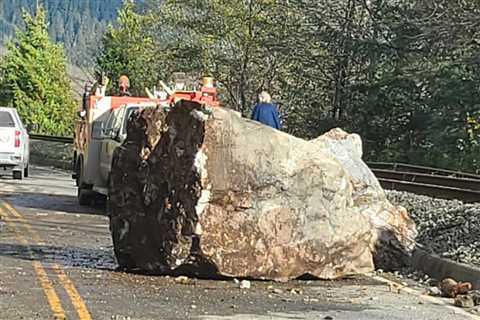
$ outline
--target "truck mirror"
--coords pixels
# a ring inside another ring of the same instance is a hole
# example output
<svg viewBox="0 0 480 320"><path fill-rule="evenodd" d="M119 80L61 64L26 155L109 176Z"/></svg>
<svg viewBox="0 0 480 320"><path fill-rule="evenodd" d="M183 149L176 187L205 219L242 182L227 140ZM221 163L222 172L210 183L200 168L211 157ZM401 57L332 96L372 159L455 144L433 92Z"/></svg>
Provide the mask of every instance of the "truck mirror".
<svg viewBox="0 0 480 320"><path fill-rule="evenodd" d="M119 135L119 130L117 129L110 129L108 133L109 137L113 140L117 140Z"/></svg>
<svg viewBox="0 0 480 320"><path fill-rule="evenodd" d="M104 123L100 121L94 121L92 125L92 139L100 139L104 138Z"/></svg>

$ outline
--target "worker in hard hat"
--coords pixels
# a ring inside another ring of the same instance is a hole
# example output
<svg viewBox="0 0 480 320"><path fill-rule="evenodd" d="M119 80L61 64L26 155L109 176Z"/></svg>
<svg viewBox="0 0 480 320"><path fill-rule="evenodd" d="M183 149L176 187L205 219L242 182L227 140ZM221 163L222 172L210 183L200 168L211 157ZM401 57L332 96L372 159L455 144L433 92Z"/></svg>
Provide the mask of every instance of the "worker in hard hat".
<svg viewBox="0 0 480 320"><path fill-rule="evenodd" d="M126 75L122 75L119 79L119 86L120 96L130 96L129 88L130 86L129 79Z"/></svg>
<svg viewBox="0 0 480 320"><path fill-rule="evenodd" d="M276 105L271 102L271 97L269 93L264 91L259 94L258 98L258 102L255 106L252 115L251 119L259 122L279 130L281 129L281 127L278 110Z"/></svg>

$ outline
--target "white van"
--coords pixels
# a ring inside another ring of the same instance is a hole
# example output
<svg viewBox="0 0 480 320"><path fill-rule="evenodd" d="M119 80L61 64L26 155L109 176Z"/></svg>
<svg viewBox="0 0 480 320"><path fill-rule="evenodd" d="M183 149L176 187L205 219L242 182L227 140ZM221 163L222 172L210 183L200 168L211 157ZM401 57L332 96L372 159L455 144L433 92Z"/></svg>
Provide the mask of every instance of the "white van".
<svg viewBox="0 0 480 320"><path fill-rule="evenodd" d="M24 177L28 177L29 169L29 135L20 118L15 108L0 107L0 176L3 172L1 171L12 170L13 178L16 179L21 179Z"/></svg>

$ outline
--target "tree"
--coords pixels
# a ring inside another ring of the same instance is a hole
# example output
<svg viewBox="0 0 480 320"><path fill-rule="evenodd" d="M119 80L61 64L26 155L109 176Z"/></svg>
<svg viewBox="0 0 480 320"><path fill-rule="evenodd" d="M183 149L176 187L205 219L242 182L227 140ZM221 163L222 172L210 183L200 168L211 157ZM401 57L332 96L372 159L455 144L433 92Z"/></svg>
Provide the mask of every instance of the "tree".
<svg viewBox="0 0 480 320"><path fill-rule="evenodd" d="M30 8L35 9L35 3L39 2L43 4L47 15L49 35L52 40L56 42L62 42L65 48L69 62L77 66L86 67L91 68L94 61L94 55L98 50L102 34L105 32L107 24L115 19L117 13L117 9L121 6L123 0L50 0L18 0L8 1L4 0L0 2L0 45L15 35L15 27L22 27L21 20L21 16L22 8L26 8L31 14Z"/></svg>
<svg viewBox="0 0 480 320"><path fill-rule="evenodd" d="M39 133L66 136L72 134L75 105L66 68L66 59L62 45L52 43L49 39L45 15L45 11L42 6L38 6L34 17L24 11L23 20L25 25L24 30L17 30L16 38L7 45L7 53L2 59L0 65L0 75L1 99L4 104L15 107L26 124L37 124L39 128Z"/></svg>
<svg viewBox="0 0 480 320"><path fill-rule="evenodd" d="M204 1L192 0L167 0L161 7L161 16L164 17L161 27L170 38L161 41L170 45L164 49L172 51L172 61L183 61L178 66L194 68L196 72L214 76L218 83L225 104L247 115L255 101L258 93L263 90L269 90L277 100L281 95L280 83L284 80L286 66L294 59L289 48L285 48L283 39L293 36L295 18L281 6L284 1L272 0L243 1L229 0L225 1L209 0Z"/></svg>
<svg viewBox="0 0 480 320"><path fill-rule="evenodd" d="M138 40L119 36L120 42L133 46L129 41L141 44L146 38L154 43L145 53L153 53L157 60L150 67L141 59L131 59L135 70L148 67L145 73L152 79L161 78L166 79L171 72L178 71L216 77L223 105L248 115L257 93L265 89L272 93L275 101L280 103L284 130L300 137L313 138L336 126L360 134L364 141L366 161L400 161L456 169L480 171L480 136L478 126L480 107L478 102L480 75L480 26L477 22L480 6L476 0L423 2L415 0L395 1L371 0L332 0L320 2L313 0L240 0L150 0L139 7L134 20L143 21L141 29L130 28L141 33ZM110 55L106 58L113 67L121 55ZM135 75L130 80L143 82L141 78ZM137 56L145 55L144 51L137 51Z"/></svg>
<svg viewBox="0 0 480 320"><path fill-rule="evenodd" d="M102 47L97 57L97 72L99 76L103 74L111 80L111 84L119 79L121 75L127 75L130 79L131 86L130 90L133 95L145 95L144 87L151 87L156 84L157 72L159 67L158 60L156 56L157 51L153 39L148 35L147 27L150 23L151 17L147 15L142 15L135 12L135 5L132 1L126 0L119 11L116 25L109 25L106 33L103 39Z"/></svg>

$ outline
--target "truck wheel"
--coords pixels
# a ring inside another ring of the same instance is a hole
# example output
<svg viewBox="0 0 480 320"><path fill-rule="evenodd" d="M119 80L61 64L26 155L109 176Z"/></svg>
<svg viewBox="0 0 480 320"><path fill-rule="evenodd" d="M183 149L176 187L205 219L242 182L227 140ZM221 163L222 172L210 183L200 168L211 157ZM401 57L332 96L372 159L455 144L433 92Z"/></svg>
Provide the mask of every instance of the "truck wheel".
<svg viewBox="0 0 480 320"><path fill-rule="evenodd" d="M78 188L77 195L78 203L82 206L86 206L91 205L93 199L92 198L91 191L82 187L79 186Z"/></svg>
<svg viewBox="0 0 480 320"><path fill-rule="evenodd" d="M27 163L27 165L24 169L24 177L28 177L29 175L29 166Z"/></svg>
<svg viewBox="0 0 480 320"><path fill-rule="evenodd" d="M18 180L22 180L24 175L24 170L22 169L20 170L15 170L12 172L13 178L13 179Z"/></svg>
<svg viewBox="0 0 480 320"><path fill-rule="evenodd" d="M75 162L74 173L74 177L76 186L79 187L80 185L80 173L82 162L81 158L79 157Z"/></svg>
<svg viewBox="0 0 480 320"><path fill-rule="evenodd" d="M78 169L78 174L77 178L78 180L77 195L78 203L82 206L87 206L92 204L93 198L92 191L86 187L85 183L83 181L83 175L82 164L84 163L80 163Z"/></svg>
<svg viewBox="0 0 480 320"><path fill-rule="evenodd" d="M111 175L109 174L107 185L108 191L106 198L105 209L106 214L109 218L111 215L111 197L110 199L111 191L111 186L112 184L111 179Z"/></svg>

